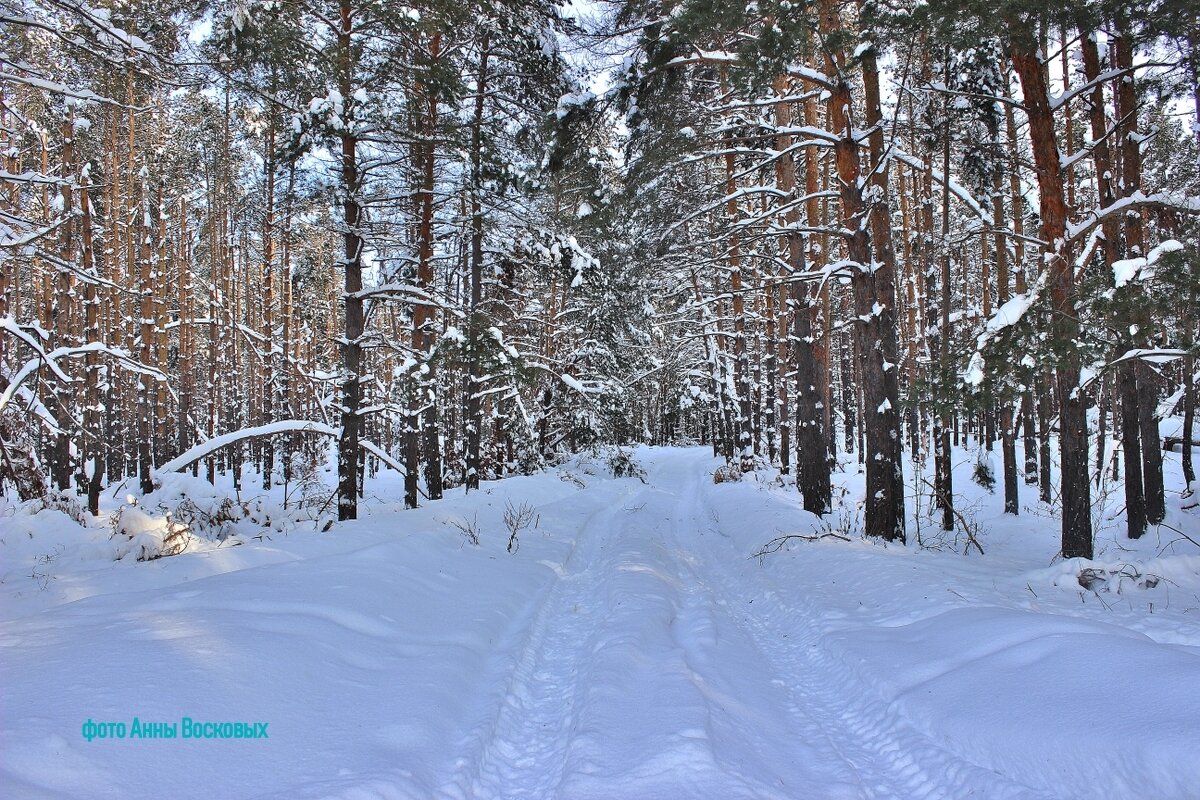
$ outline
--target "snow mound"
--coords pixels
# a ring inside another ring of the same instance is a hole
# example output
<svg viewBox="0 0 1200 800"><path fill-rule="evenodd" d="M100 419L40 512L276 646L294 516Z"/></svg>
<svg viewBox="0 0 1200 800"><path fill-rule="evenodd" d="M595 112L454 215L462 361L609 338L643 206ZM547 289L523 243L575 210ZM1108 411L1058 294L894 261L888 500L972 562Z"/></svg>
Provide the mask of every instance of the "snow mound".
<svg viewBox="0 0 1200 800"><path fill-rule="evenodd" d="M1125 628L1082 619L993 608L954 610L898 628L849 631L828 637L826 643L879 695L922 729L945 739L970 760L1030 785L1043 785L1062 797L1076 796L1081 786L1095 785L1096 775L1104 775L1106 798L1193 798L1200 783L1200 756L1190 738L1200 706L1200 654L1160 644Z"/></svg>

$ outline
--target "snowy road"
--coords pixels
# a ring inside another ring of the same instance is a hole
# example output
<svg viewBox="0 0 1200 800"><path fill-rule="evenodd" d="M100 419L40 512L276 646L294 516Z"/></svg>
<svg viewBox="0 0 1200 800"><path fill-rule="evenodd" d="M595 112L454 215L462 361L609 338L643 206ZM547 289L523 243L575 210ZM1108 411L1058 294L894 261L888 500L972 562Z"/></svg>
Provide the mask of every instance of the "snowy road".
<svg viewBox="0 0 1200 800"><path fill-rule="evenodd" d="M765 572L719 532L720 515L703 501L703 488L712 485L710 460L691 451L669 451L653 462L647 481L590 519L580 532L562 578L541 604L519 665L512 676L469 794L476 797L611 798L611 777L621 775L622 796L674 798L868 797L951 798L977 793L993 798L1039 796L935 745L879 703L863 702L865 688L856 685L819 649L810 606L784 603Z"/></svg>
<svg viewBox="0 0 1200 800"><path fill-rule="evenodd" d="M1194 751L1196 690L1163 698L1154 685L1200 686L1200 649L1170 644L1119 625L1048 598L1035 607L1019 586L1035 580L999 555L992 563L861 543L817 543L759 561L749 554L779 533L815 524L783 491L752 482L713 485L714 460L702 449L639 450L648 480L606 478L589 468L509 480L414 511L376 505L372 516L323 536L304 534L141 564L67 565L45 590L7 594L0 636L3 692L0 733L0 796L7 798L360 798L685 800L689 798L1034 798L1090 795L1188 797L1200 770ZM127 720L261 720L270 722L268 741L83 739L85 720ZM1069 713L1076 696L1100 696L1123 673L1154 677L1122 688L1130 710L1113 725ZM507 553L500 516L508 500L534 504L539 515L514 556ZM1191 642L1190 610L1177 590L1170 635ZM464 546L449 518L478 520L483 545ZM1014 570L1002 589L996 570Z"/></svg>

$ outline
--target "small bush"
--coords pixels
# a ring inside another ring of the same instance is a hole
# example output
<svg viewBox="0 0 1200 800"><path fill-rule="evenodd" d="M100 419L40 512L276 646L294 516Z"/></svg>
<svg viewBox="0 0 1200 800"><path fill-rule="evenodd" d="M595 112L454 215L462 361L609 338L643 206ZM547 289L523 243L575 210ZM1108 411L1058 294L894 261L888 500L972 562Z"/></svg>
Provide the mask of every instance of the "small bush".
<svg viewBox="0 0 1200 800"><path fill-rule="evenodd" d="M723 465L716 470L713 475L713 480L714 484L718 484L730 482L737 482L741 480L743 473L738 464L731 463Z"/></svg>
<svg viewBox="0 0 1200 800"><path fill-rule="evenodd" d="M629 451L619 448L614 448L609 454L606 460L606 465L615 478L636 478L642 482L646 483L646 474L644 470L633 457Z"/></svg>
<svg viewBox="0 0 1200 800"><path fill-rule="evenodd" d="M162 516L150 514L135 505L121 507L111 518L112 538L124 539L117 544L116 559L121 559L132 553L138 561L146 561L179 554L186 549L192 538L187 524L173 519L169 510L161 506Z"/></svg>
<svg viewBox="0 0 1200 800"><path fill-rule="evenodd" d="M84 506L75 494L63 491L54 490L48 492L40 498L34 501L36 505L34 510L53 510L61 512L80 525L86 527L86 511Z"/></svg>
<svg viewBox="0 0 1200 800"><path fill-rule="evenodd" d="M503 517L504 524L510 533L507 545L507 551L511 553L516 551L519 547L518 537L521 531L528 527L531 523L535 524L535 508L529 504L523 502L518 506L514 506L510 501L506 501L506 506Z"/></svg>
<svg viewBox="0 0 1200 800"><path fill-rule="evenodd" d="M480 545L478 514L476 511L469 519L465 517L454 517L443 520L443 523L456 529L463 535L467 542L475 546Z"/></svg>
<svg viewBox="0 0 1200 800"><path fill-rule="evenodd" d="M1080 586L1097 594L1102 591L1122 594L1128 589L1155 589L1163 579L1158 575L1144 573L1132 564L1123 564L1116 568L1090 567L1082 569L1078 574L1077 579Z"/></svg>
<svg viewBox="0 0 1200 800"><path fill-rule="evenodd" d="M248 516L246 507L236 503L232 498L224 497L216 504L206 508L199 505L189 497L185 496L168 516L173 516L176 521L186 526L190 532L210 539L223 540L232 534L232 525Z"/></svg>
<svg viewBox="0 0 1200 800"><path fill-rule="evenodd" d="M990 493L994 493L996 484L995 470L989 458L985 457L981 457L976 462L972 477L973 482Z"/></svg>

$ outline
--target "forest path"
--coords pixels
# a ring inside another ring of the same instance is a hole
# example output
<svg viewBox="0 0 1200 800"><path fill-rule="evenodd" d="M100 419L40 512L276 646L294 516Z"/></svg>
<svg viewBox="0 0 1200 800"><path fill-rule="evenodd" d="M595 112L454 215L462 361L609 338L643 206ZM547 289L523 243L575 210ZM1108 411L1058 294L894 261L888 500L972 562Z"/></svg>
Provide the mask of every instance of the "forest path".
<svg viewBox="0 0 1200 800"><path fill-rule="evenodd" d="M820 645L819 609L794 588L786 593L721 530L739 510L712 503L712 459L699 449L669 449L649 455L645 486L629 481L579 527L573 547L551 591L533 601L532 623L515 665L500 681L507 685L474 756L457 761L465 770L443 785L448 795L476 798L606 798L618 785L624 798L958 798L987 787L987 797L1035 797L1036 793L956 756L915 729L851 677Z"/></svg>

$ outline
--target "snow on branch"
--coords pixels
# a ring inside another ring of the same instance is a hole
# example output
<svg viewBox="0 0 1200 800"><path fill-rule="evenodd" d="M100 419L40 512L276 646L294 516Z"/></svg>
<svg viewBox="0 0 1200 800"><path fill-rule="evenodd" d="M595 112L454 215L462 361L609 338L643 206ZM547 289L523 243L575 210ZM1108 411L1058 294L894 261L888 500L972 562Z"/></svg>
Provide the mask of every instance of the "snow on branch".
<svg viewBox="0 0 1200 800"><path fill-rule="evenodd" d="M1175 68L1179 67L1179 62L1160 62L1149 61L1132 66L1105 71L1093 79L1066 92L1052 95L1049 103L1051 110L1057 111L1077 97L1092 90L1098 85L1132 74L1137 71L1152 68Z"/></svg>
<svg viewBox="0 0 1200 800"><path fill-rule="evenodd" d="M1081 382L1080 388L1085 389L1091 385L1109 370L1119 364L1128 362L1139 361L1149 364L1164 364L1188 356L1190 351L1171 348L1134 348L1127 351L1117 358L1107 362L1097 362L1083 372L1086 377ZM1160 404L1155 416L1165 416L1162 410L1163 404Z"/></svg>
<svg viewBox="0 0 1200 800"><path fill-rule="evenodd" d="M15 220L24 230L0 223L0 248L13 249L23 248L51 235L61 228L68 218L64 216L56 219L47 224L40 227L33 227L33 224L19 218Z"/></svg>
<svg viewBox="0 0 1200 800"><path fill-rule="evenodd" d="M135 359L126 350L111 347L100 342L94 342L76 347L61 347L48 351L43 348L39 340L20 326L12 316L0 318L0 332L9 334L34 350L36 355L15 371L9 379L9 384L0 396L0 412L4 411L24 382L37 372L42 365L46 365L58 379L68 384L74 382L57 364L60 359L84 356L90 353L101 353L111 356L128 369L163 381L167 381L167 376L159 370L145 365Z"/></svg>
<svg viewBox="0 0 1200 800"><path fill-rule="evenodd" d="M216 436L185 451L175 458L156 468L156 471L166 473L182 470L194 462L211 455L223 448L241 441L286 433L312 433L336 438L339 434L338 430L326 424L310 420L284 420L273 423L239 430Z"/></svg>
<svg viewBox="0 0 1200 800"><path fill-rule="evenodd" d="M1120 260L1113 262L1112 267L1115 287L1121 288L1136 279L1152 279L1155 273L1152 268L1161 258L1165 254L1183 250L1183 245L1176 240L1171 239L1163 242L1151 250L1146 256Z"/></svg>
<svg viewBox="0 0 1200 800"><path fill-rule="evenodd" d="M893 148L893 154L896 159L915 170L924 172L928 170L936 183L948 187L951 194L960 200L975 215L988 226L993 226L995 222L992 214L984 210L982 203L977 199L964 187L953 178L947 180L941 171L931 167L923 160L898 149Z"/></svg>
<svg viewBox="0 0 1200 800"><path fill-rule="evenodd" d="M80 189L79 185L72 180L60 178L35 171L29 170L19 173L14 173L0 168L0 181L37 184L39 185L58 186L73 189Z"/></svg>
<svg viewBox="0 0 1200 800"><path fill-rule="evenodd" d="M983 383L985 362L984 352L990 342L1006 329L1018 324L1038 300L1045 287L1047 274L1044 270L1037 282L1027 294L1016 294L998 308L986 322L984 330L977 338L975 351L961 377L963 383L973 388L977 388Z"/></svg>
<svg viewBox="0 0 1200 800"><path fill-rule="evenodd" d="M1174 393L1162 399L1155 412L1155 417L1161 419L1169 416L1176 412L1178 406L1184 399L1187 386L1187 381L1185 380ZM1193 385L1200 384L1200 372L1191 375L1191 382Z"/></svg>
<svg viewBox="0 0 1200 800"><path fill-rule="evenodd" d="M1105 207L1089 211L1081 221L1067 224L1067 244L1071 244L1087 236L1095 226L1100 224L1110 217L1130 211L1145 208L1154 208L1192 214L1200 214L1200 196L1188 196L1165 192L1160 192L1149 195L1139 191L1120 199Z"/></svg>
<svg viewBox="0 0 1200 800"><path fill-rule="evenodd" d="M1137 348L1129 350L1113 361L1109 362L1108 366L1112 366L1123 362L1137 360L1153 363L1167 363L1187 356L1189 351L1173 348Z"/></svg>
<svg viewBox="0 0 1200 800"><path fill-rule="evenodd" d="M109 105L136 111L145 111L146 107L131 106L111 98L106 97L86 89L73 89L65 84L29 76L23 76L10 72L0 72L0 83L5 82L20 84L72 99Z"/></svg>
<svg viewBox="0 0 1200 800"><path fill-rule="evenodd" d="M575 377L568 374L564 373L559 376L562 382L575 391L585 396L589 395L589 389Z"/></svg>
<svg viewBox="0 0 1200 800"><path fill-rule="evenodd" d="M708 65L734 65L740 60L738 54L727 51L705 50L697 50L696 55L675 57L666 63L666 67L683 66L699 64ZM783 69L788 74L827 89L835 88L836 83L823 73L801 64L790 64Z"/></svg>

